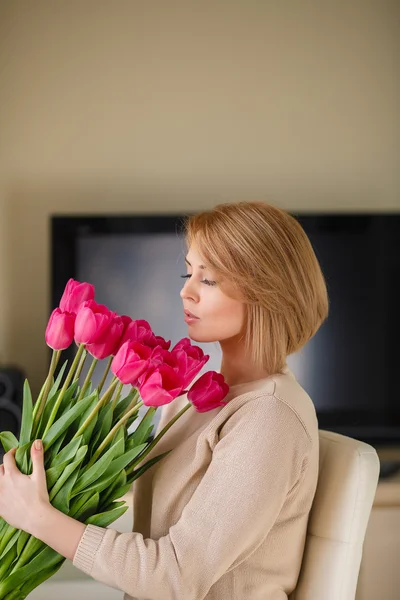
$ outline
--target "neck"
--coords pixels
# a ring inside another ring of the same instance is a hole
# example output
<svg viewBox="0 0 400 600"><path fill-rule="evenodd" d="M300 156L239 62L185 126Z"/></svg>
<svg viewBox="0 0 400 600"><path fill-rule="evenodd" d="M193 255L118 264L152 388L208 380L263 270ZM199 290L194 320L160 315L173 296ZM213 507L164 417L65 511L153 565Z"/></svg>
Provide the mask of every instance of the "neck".
<svg viewBox="0 0 400 600"><path fill-rule="evenodd" d="M226 383L230 386L247 383L268 377L268 374L265 370L256 368L245 352L242 340L236 340L231 339L220 342L222 353L222 358L220 372L224 377Z"/></svg>

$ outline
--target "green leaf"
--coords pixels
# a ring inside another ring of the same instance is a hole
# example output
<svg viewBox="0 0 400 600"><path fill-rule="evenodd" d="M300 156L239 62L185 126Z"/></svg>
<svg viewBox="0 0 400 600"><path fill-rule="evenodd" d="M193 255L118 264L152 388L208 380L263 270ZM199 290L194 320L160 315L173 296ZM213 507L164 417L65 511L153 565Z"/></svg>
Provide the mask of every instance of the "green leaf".
<svg viewBox="0 0 400 600"><path fill-rule="evenodd" d="M53 444L50 449L45 450L44 459L44 463L46 468L51 466L55 458L59 453L63 445L68 434L68 430L66 430Z"/></svg>
<svg viewBox="0 0 400 600"><path fill-rule="evenodd" d="M16 589L5 596L4 600L25 600L26 596L24 596L21 590Z"/></svg>
<svg viewBox="0 0 400 600"><path fill-rule="evenodd" d="M74 496L85 490L103 474L111 463L113 459L117 454L120 446L122 446L122 440L120 439L117 443L112 446L89 468L85 470L80 476L77 481L73 491Z"/></svg>
<svg viewBox="0 0 400 600"><path fill-rule="evenodd" d="M66 367L68 363L68 360L66 360L60 369L58 373L57 377L52 386L49 393L49 398L50 398L55 395L55 393L59 390L62 378L64 374Z"/></svg>
<svg viewBox="0 0 400 600"><path fill-rule="evenodd" d="M135 391L132 391L125 397L118 402L115 407L113 415L113 425L115 425L120 418L121 418L128 408L132 401L136 393Z"/></svg>
<svg viewBox="0 0 400 600"><path fill-rule="evenodd" d="M29 467L28 460L30 457L30 449L32 445L33 441L29 441L21 446L17 448L15 455L15 461L17 466L22 473L26 475L30 473L27 472Z"/></svg>
<svg viewBox="0 0 400 600"><path fill-rule="evenodd" d="M125 506L119 507L113 509L93 516L88 518L85 522L87 524L91 524L96 525L100 527L106 527L123 515L129 507L125 502Z"/></svg>
<svg viewBox="0 0 400 600"><path fill-rule="evenodd" d="M38 539L33 536L30 536L22 552L18 556L17 560L12 569L11 574L22 567L30 561L33 557L37 555L40 550L45 547L45 543Z"/></svg>
<svg viewBox="0 0 400 600"><path fill-rule="evenodd" d="M43 439L43 444L46 451L61 434L65 432L69 427L86 409L92 403L93 396L89 396L78 403L74 405L64 414L55 421Z"/></svg>
<svg viewBox="0 0 400 600"><path fill-rule="evenodd" d="M139 413L140 412L137 412L130 416L126 422L125 426L128 431L129 429L134 422L135 421L138 419Z"/></svg>
<svg viewBox="0 0 400 600"><path fill-rule="evenodd" d="M3 530L5 530L8 526L8 525L4 519L0 517L0 540Z"/></svg>
<svg viewBox="0 0 400 600"><path fill-rule="evenodd" d="M83 397L89 396L92 392L92 388L93 386L92 381L89 381L89 382L88 386L83 395Z"/></svg>
<svg viewBox="0 0 400 600"><path fill-rule="evenodd" d="M147 439L147 432L152 422L156 409L155 407L150 407L143 418L135 431L131 434L128 439L130 439L134 446L141 444Z"/></svg>
<svg viewBox="0 0 400 600"><path fill-rule="evenodd" d="M110 502L116 500L123 497L124 496L129 492L132 487L131 483L128 482L121 486L117 488L113 491L113 493L106 499Z"/></svg>
<svg viewBox="0 0 400 600"><path fill-rule="evenodd" d="M45 430L51 414L62 390L57 390L54 396L48 398L41 418L37 437L43 437L44 432ZM62 415L63 415L70 409L73 404L72 399L76 391L79 381L75 380L67 389L64 394L57 412L56 420L60 419Z"/></svg>
<svg viewBox="0 0 400 600"><path fill-rule="evenodd" d="M84 492L72 499L70 504L69 515L75 519L79 512L83 507L93 496L93 492Z"/></svg>
<svg viewBox="0 0 400 600"><path fill-rule="evenodd" d="M46 471L46 480L48 491L52 488L65 469L76 456L78 450L84 437L82 435L72 440L59 452L52 462L51 466Z"/></svg>
<svg viewBox="0 0 400 600"><path fill-rule="evenodd" d="M99 400L98 393L97 389L93 392L94 398L92 402L82 416L79 422L77 430L83 425L95 407ZM84 442L89 445L92 435L94 429L98 418L98 412L92 418L89 424L85 428L83 432Z"/></svg>
<svg viewBox="0 0 400 600"><path fill-rule="evenodd" d="M104 493L101 498L101 507L102 509L110 502L116 498L121 496L116 496L112 497L116 490L118 490L122 487L126 485L127 477L126 473L124 468L114 481Z"/></svg>
<svg viewBox="0 0 400 600"><path fill-rule="evenodd" d="M76 456L76 453L81 444L83 440L83 436L81 434L80 436L71 440L56 456L52 462L52 467L61 464L66 460L70 460Z"/></svg>
<svg viewBox="0 0 400 600"><path fill-rule="evenodd" d="M112 502L108 503L102 511L103 512L108 512L114 509L114 508L118 508L122 506L127 506L127 505L126 501L122 500L123 501Z"/></svg>
<svg viewBox="0 0 400 600"><path fill-rule="evenodd" d="M21 591L22 595L21 600L27 597L30 592L52 576L59 570L64 563L66 559L63 557L61 557L56 565L52 567L43 569L39 571L36 575L32 577L22 586Z"/></svg>
<svg viewBox="0 0 400 600"><path fill-rule="evenodd" d="M125 484L117 488L115 488L113 492L109 495L107 497L104 502L103 502L99 505L100 510L105 510L106 506L108 506L112 501L117 500L121 498L131 490L132 484L130 483L125 483Z"/></svg>
<svg viewBox="0 0 400 600"><path fill-rule="evenodd" d="M113 409L112 404L113 403L109 402L102 406L98 414L98 421L97 421L95 430L96 434L101 431L105 419L109 419L109 414L113 415ZM112 419L111 422L109 420L109 427L107 431L107 432L111 430L112 424Z"/></svg>
<svg viewBox="0 0 400 600"><path fill-rule="evenodd" d="M0 583L0 599L8 593L16 589L20 589L24 583L28 581L37 574L44 565L46 565L46 569L50 569L51 567L56 566L63 557L51 548L47 546L36 555L28 564L18 569L13 573L4 581Z"/></svg>
<svg viewBox="0 0 400 600"><path fill-rule="evenodd" d="M100 496L98 492L96 492L89 497L85 504L84 503L76 514L75 518L82 522L85 522L87 518L91 517L93 515L97 512L99 504Z"/></svg>
<svg viewBox="0 0 400 600"><path fill-rule="evenodd" d="M76 468L65 482L64 484L54 498L52 502L53 506L65 514L69 514L69 509L71 497L71 493L77 479L79 475L79 470L80 469ZM86 446L81 448L87 448Z"/></svg>
<svg viewBox="0 0 400 600"><path fill-rule="evenodd" d="M17 448L19 444L18 440L12 432L8 431L4 431L0 433L0 442L1 442L5 452L7 452L13 448Z"/></svg>
<svg viewBox="0 0 400 600"><path fill-rule="evenodd" d="M124 454L125 452L125 429L122 425L117 431L111 443L113 445L117 445L117 443L121 440L123 444L122 448L118 443L118 445L115 457L117 457Z"/></svg>
<svg viewBox="0 0 400 600"><path fill-rule="evenodd" d="M22 420L20 432L19 444L22 445L30 441L33 422L33 405L31 392L28 380L26 379L24 383L23 390L23 401Z"/></svg>
<svg viewBox="0 0 400 600"><path fill-rule="evenodd" d="M79 448L76 455L76 459L67 466L58 480L49 493L49 498L51 502L52 502L56 495L70 476L79 466L82 462L87 451L87 447L86 445Z"/></svg>
<svg viewBox="0 0 400 600"><path fill-rule="evenodd" d="M96 388L91 394L87 394L82 398L80 402L85 399L91 397L91 401L82 414L78 420L77 420L71 428L71 431L77 430L81 427L96 405L99 400L98 391Z"/></svg>
<svg viewBox="0 0 400 600"><path fill-rule="evenodd" d="M0 539L0 556L1 556L9 541L18 530L10 525L8 523L7 525L2 531L2 535Z"/></svg>
<svg viewBox="0 0 400 600"><path fill-rule="evenodd" d="M86 488L85 491L89 491L92 490L100 492L102 491L112 483L118 475L135 457L139 453L147 446L143 445L137 447L114 459L102 476L93 483Z"/></svg>
<svg viewBox="0 0 400 600"><path fill-rule="evenodd" d="M86 444L90 445L92 434L93 436L93 431L95 427L98 416L95 414L88 425L85 428L83 432L83 436Z"/></svg>
<svg viewBox="0 0 400 600"><path fill-rule="evenodd" d="M69 459L59 464L46 470L45 474L46 478L47 489L50 490L53 488L66 469L71 463L71 459Z"/></svg>
<svg viewBox="0 0 400 600"><path fill-rule="evenodd" d="M144 473L144 472L155 464L165 456L169 454L172 450L169 450L155 457L154 457L142 465L142 466L135 470L130 474L129 474L127 478L127 482L131 484Z"/></svg>
<svg viewBox="0 0 400 600"><path fill-rule="evenodd" d="M118 473L132 462L136 456L140 454L146 447L146 444L142 444L126 452L121 456L114 458L110 466L107 471L112 472Z"/></svg>
<svg viewBox="0 0 400 600"><path fill-rule="evenodd" d="M22 552L30 536L30 534L29 533L25 531L21 531L17 541L17 551L18 557Z"/></svg>
<svg viewBox="0 0 400 600"><path fill-rule="evenodd" d="M5 547L2 551L0 555L0 560L3 560L6 555L10 550L13 545L17 542L21 533L21 531L19 530L15 530L13 527L14 533L10 536L8 536L8 541Z"/></svg>
<svg viewBox="0 0 400 600"><path fill-rule="evenodd" d="M113 413L112 404L108 403L100 409L98 420L95 427L94 434L92 438L91 449L91 457L99 446L111 429L112 427Z"/></svg>
<svg viewBox="0 0 400 600"><path fill-rule="evenodd" d="M118 445L118 451L117 456L123 454L125 451L125 435L126 435L124 426L121 426L114 435L114 437L110 440L102 451L103 453L109 449L110 447L115 446L121 439L122 443L122 446ZM103 439L102 442L104 441Z"/></svg>
<svg viewBox="0 0 400 600"><path fill-rule="evenodd" d="M17 555L17 545L13 544L10 548L6 555L5 554L0 563L0 581L2 581L8 574L11 566ZM1 582L0 585L1 587Z"/></svg>
<svg viewBox="0 0 400 600"><path fill-rule="evenodd" d="M129 435L127 441L126 445L127 449L130 449L136 446L134 437L132 440L132 436L133 436L135 432L133 432L133 433ZM143 436L143 440L144 442L148 442L150 436L154 428L154 425L151 425Z"/></svg>

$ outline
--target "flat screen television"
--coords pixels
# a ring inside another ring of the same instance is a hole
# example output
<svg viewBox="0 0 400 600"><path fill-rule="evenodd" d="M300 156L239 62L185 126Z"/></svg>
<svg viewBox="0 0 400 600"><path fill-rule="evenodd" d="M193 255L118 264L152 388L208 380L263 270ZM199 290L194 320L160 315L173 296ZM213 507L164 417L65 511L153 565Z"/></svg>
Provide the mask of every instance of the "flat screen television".
<svg viewBox="0 0 400 600"><path fill-rule="evenodd" d="M320 428L342 433L376 445L400 444L400 421L399 360L400 322L397 290L400 273L400 214L376 213L293 214L300 222L310 239L326 278L330 302L330 315L318 332L299 352L288 357L288 365L315 403ZM69 277L93 283L96 288L96 299L121 314L149 321L157 334L175 342L187 334L179 292L183 283L180 275L185 273L185 246L182 231L183 215L126 215L76 216L56 215L51 218L52 277L51 290L51 309L57 306ZM204 369L219 370L221 354L218 343L199 344L211 357ZM70 356L75 350L71 347Z"/></svg>

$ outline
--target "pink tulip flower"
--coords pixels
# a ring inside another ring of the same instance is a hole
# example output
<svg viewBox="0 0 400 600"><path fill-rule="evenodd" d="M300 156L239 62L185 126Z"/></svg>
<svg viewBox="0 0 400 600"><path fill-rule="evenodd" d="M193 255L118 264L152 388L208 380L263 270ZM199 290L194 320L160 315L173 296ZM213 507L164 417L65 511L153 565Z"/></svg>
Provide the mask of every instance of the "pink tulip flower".
<svg viewBox="0 0 400 600"><path fill-rule="evenodd" d="M170 366L177 372L179 372L179 368L178 357L162 347L163 346L156 346L152 348L152 352L150 360L151 365L155 368L162 364L166 364Z"/></svg>
<svg viewBox="0 0 400 600"><path fill-rule="evenodd" d="M59 308L57 308L52 311L46 330L45 335L46 344L54 350L64 350L70 346L74 339L74 327L76 316L75 314L68 312L64 312Z"/></svg>
<svg viewBox="0 0 400 600"><path fill-rule="evenodd" d="M166 364L162 364L155 370L149 373L148 375L140 385L139 390L143 403L147 406L151 406L158 407L169 403L181 394L183 389L182 379L178 373L170 366Z"/></svg>
<svg viewBox="0 0 400 600"><path fill-rule="evenodd" d="M171 351L171 354L175 356L179 365L179 372L182 374L185 388L192 382L194 378L201 370L210 357L204 354L203 350L199 347L191 344L190 338L184 338L175 345Z"/></svg>
<svg viewBox="0 0 400 600"><path fill-rule="evenodd" d="M225 382L223 375L214 371L208 371L201 376L192 386L188 392L187 397L189 401L191 401L197 412L206 412L221 406L225 406L226 402L221 401L226 397L230 387Z"/></svg>
<svg viewBox="0 0 400 600"><path fill-rule="evenodd" d="M138 379L149 367L149 361L152 351L152 349L142 343L128 340L120 347L111 364L111 370L113 373L122 383L136 386Z"/></svg>
<svg viewBox="0 0 400 600"><path fill-rule="evenodd" d="M151 347L160 347L164 350L168 350L171 344L171 341L166 341L162 336L154 335L145 343Z"/></svg>
<svg viewBox="0 0 400 600"><path fill-rule="evenodd" d="M121 340L121 346L127 341L134 341L149 345L147 342L151 340L154 336L154 334L149 323L145 320L133 320L129 317L125 316L121 318L123 318L125 327Z"/></svg>
<svg viewBox="0 0 400 600"><path fill-rule="evenodd" d="M116 354L120 346L120 342L124 327L122 319L118 314L111 319L108 327L98 341L94 343L86 345L86 350L97 359L100 360Z"/></svg>
<svg viewBox="0 0 400 600"><path fill-rule="evenodd" d="M92 300L84 302L79 309L76 317L75 328L75 342L78 344L93 344L102 340L104 335L114 318L117 316L115 312L110 311L105 305L99 304Z"/></svg>
<svg viewBox="0 0 400 600"><path fill-rule="evenodd" d="M77 314L78 311L81 305L84 301L93 300L95 295L95 289L93 285L85 282L82 283L71 278L67 283L59 304L61 311Z"/></svg>

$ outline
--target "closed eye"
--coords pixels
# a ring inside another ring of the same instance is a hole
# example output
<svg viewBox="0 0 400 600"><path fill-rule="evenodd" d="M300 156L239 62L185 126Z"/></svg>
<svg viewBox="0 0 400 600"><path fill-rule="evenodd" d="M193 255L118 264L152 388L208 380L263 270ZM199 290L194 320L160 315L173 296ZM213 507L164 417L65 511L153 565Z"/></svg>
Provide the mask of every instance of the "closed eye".
<svg viewBox="0 0 400 600"><path fill-rule="evenodd" d="M216 281L212 281L207 279L203 279L202 281L201 279L201 283L203 283L210 286L214 286L218 283ZM181 275L181 277L187 279L191 277L191 274L184 274L186 275Z"/></svg>

